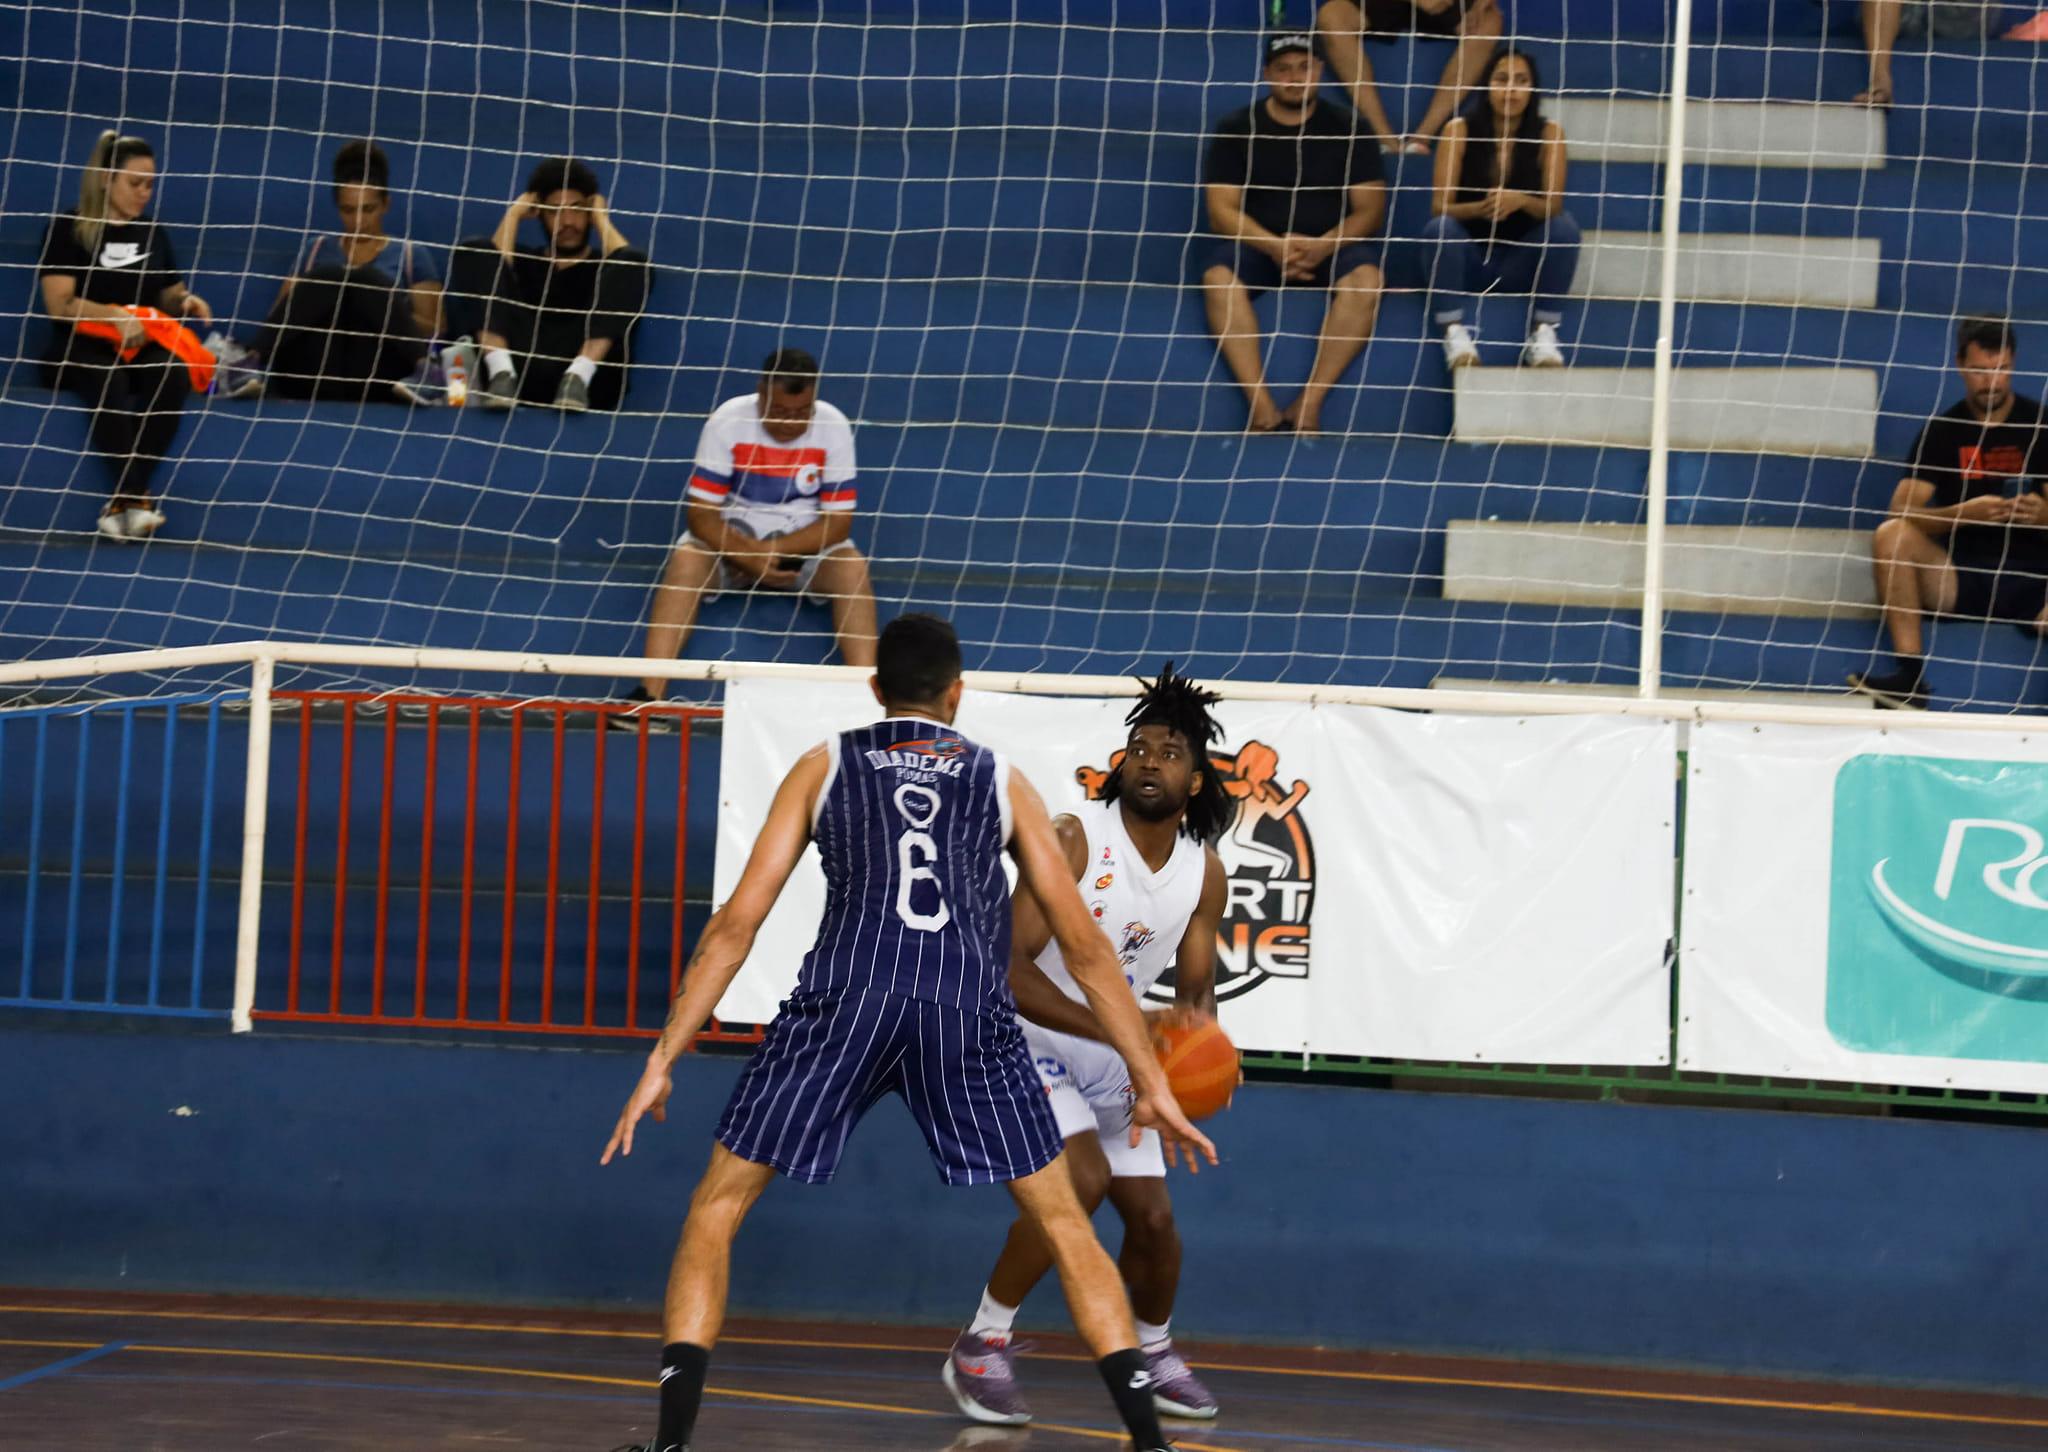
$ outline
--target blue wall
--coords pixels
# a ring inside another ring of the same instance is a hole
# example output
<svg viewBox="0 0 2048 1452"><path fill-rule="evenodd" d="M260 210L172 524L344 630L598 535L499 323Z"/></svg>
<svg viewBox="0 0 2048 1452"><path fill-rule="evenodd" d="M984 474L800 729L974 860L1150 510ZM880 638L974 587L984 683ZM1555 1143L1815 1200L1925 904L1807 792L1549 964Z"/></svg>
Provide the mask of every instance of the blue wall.
<svg viewBox="0 0 2048 1452"><path fill-rule="evenodd" d="M1175 1186L1189 1256L1179 1322L1191 1341L1265 1339L2048 1388L2037 1332L2048 1276L2038 1249L2038 1206L2048 1200L2048 1160L2032 1130L1805 1115L1599 1105L1259 1084L1215 1125L1224 1167ZM0 1213L0 1283L457 1299L656 1305L679 1218L737 1063L723 1057L686 1060L667 1126L651 1130L631 1161L600 1172L595 1157L638 1068L638 1054L521 1048L36 1031L13 1024L0 1036L0 1162L9 1168ZM930 1172L906 1113L886 1104L862 1128L832 1188L773 1187L742 1237L733 1279L738 1310L945 1323L968 1312L1006 1223L999 1191L946 1191ZM1048 1287L1026 1317L1052 1327L1064 1318Z"/></svg>

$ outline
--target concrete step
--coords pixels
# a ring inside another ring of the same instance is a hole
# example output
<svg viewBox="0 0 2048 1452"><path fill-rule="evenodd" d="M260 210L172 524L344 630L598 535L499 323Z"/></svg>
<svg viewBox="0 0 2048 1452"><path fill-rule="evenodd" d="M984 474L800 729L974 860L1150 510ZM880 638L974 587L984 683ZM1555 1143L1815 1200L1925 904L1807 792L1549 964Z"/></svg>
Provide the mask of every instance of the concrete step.
<svg viewBox="0 0 2048 1452"><path fill-rule="evenodd" d="M1790 305L1839 308L1874 308L1877 303L1881 243L1875 238L1716 233L1681 235L1677 250L1677 296L1684 301ZM1657 233L1607 230L1587 231L1572 294L1580 297L1636 301L1658 297L1660 289L1663 241Z"/></svg>
<svg viewBox="0 0 2048 1452"><path fill-rule="evenodd" d="M1672 384L1671 446L1688 450L1861 458L1874 450L1878 403L1878 374L1872 369L1839 367L1678 368ZM1476 367L1460 370L1454 384L1454 439L1470 443L1510 442L1645 448L1651 443L1652 368L1575 367L1559 369Z"/></svg>
<svg viewBox="0 0 2048 1452"><path fill-rule="evenodd" d="M1786 615L1825 619L1867 617L1875 613L1868 535L1860 531L1742 526L1677 526L1666 531L1665 609L1733 614ZM1642 607L1646 529L1634 525L1517 523L1469 520L1452 522L1446 537L1444 594L1447 599L1530 605Z"/></svg>
<svg viewBox="0 0 2048 1452"><path fill-rule="evenodd" d="M1685 157L1687 163L1776 168L1876 170L1886 166L1887 149L1883 115L1867 108L1802 102L1693 100L1687 103ZM1605 162L1660 162L1668 142L1667 101L1584 94L1560 97L1548 107L1565 132L1570 159Z"/></svg>
<svg viewBox="0 0 2048 1452"><path fill-rule="evenodd" d="M1680 683L1666 683L1665 694L1697 700L1790 706L1820 706L1864 710L1876 709L1870 698L1846 691L1830 692L1759 688L1702 687ZM1607 697L1634 695L1631 686L1559 680L1499 680L1440 675L1431 681L1432 689L1484 692Z"/></svg>

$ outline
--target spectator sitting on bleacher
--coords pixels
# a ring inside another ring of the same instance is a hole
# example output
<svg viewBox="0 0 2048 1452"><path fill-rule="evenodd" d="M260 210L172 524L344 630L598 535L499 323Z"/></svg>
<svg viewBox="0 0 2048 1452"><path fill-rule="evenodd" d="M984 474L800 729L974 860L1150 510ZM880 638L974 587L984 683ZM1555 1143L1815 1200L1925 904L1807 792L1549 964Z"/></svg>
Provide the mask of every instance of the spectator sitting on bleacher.
<svg viewBox="0 0 2048 1452"><path fill-rule="evenodd" d="M90 439L113 472L112 497L98 519L98 532L112 539L147 539L165 522L152 500L151 480L175 439L193 377L187 361L169 346L180 342L177 318L211 323L212 310L182 279L166 228L144 216L152 199L158 169L149 143L109 130L100 135L83 172L77 210L52 219L37 268L44 307L55 324L43 371L49 386L73 391L92 411ZM138 316L158 309L169 318Z"/></svg>
<svg viewBox="0 0 2048 1452"><path fill-rule="evenodd" d="M811 353L782 348L765 359L756 391L727 400L706 419L688 489L687 532L677 542L653 599L644 652L648 660L674 660L685 647L701 603L726 591L762 588L800 593L830 606L842 661L849 666L871 666L876 659L876 611L866 558L849 538L856 497L856 465L851 425L842 411L818 397L819 367ZM633 700L661 700L667 680L648 676L632 693Z"/></svg>
<svg viewBox="0 0 2048 1452"><path fill-rule="evenodd" d="M1996 19L2007 7L1984 0L1859 0L1859 23L1867 54L1867 79L1865 89L1854 96L1851 103L1885 109L1894 102L1892 56L1900 34L1926 34L1948 39L1987 39L1992 32Z"/></svg>
<svg viewBox="0 0 2048 1452"><path fill-rule="evenodd" d="M218 391L229 398L254 396L268 389L290 398L358 402L390 392L418 404L439 403L441 392L428 346L439 329L442 287L435 262L425 247L387 234L384 223L390 207L388 158L374 143L360 139L342 146L333 163L333 198L342 229L311 236L283 284L267 318L262 341L245 355L223 354L224 376Z"/></svg>
<svg viewBox="0 0 2048 1452"><path fill-rule="evenodd" d="M1333 70L1349 90L1354 107L1378 135L1383 151L1427 155L1432 142L1456 112L1464 91L1478 81L1504 28L1497 0L1361 0L1337 0L1328 0L1318 8L1317 21L1324 49ZM1378 93L1364 42L1389 42L1402 33L1456 42L1423 119L1405 141L1391 120Z"/></svg>
<svg viewBox="0 0 2048 1452"><path fill-rule="evenodd" d="M463 371L488 408L509 409L517 402L548 403L567 412L618 408L626 386L632 330L645 308L652 279L646 254L630 245L612 222L595 173L582 161L556 156L539 162L530 175L525 193L510 205L492 237L467 239L455 247L449 274L447 315L449 331L475 339L475 348L459 345ZM539 248L518 242L519 227L529 218L538 221L546 240ZM473 366L480 352L483 376Z"/></svg>
<svg viewBox="0 0 2048 1452"><path fill-rule="evenodd" d="M1207 317L1223 358L1250 401L1250 430L1319 432L1321 410L1330 389L1366 344L1375 319L1382 282L1377 246L1367 241L1378 231L1386 211L1386 185L1378 148L1349 111L1319 101L1320 68L1309 33L1282 31L1263 42L1268 96L1220 121L1205 162L1205 201L1209 223L1219 237L1201 275ZM1266 386L1254 299L1265 290L1292 285L1313 285L1331 293L1309 381L1298 399L1282 412Z"/></svg>
<svg viewBox="0 0 2048 1452"><path fill-rule="evenodd" d="M1532 58L1508 45L1497 52L1484 87L1463 115L1446 126L1436 160L1432 220L1426 230L1435 323L1443 329L1446 360L1452 370L1480 362L1474 331L1465 323L1469 299L1474 292L1533 293L1523 358L1528 365L1551 368L1565 363L1558 337L1562 300L1576 270L1581 234L1574 218L1564 208L1566 145L1562 127L1541 115L1538 72Z"/></svg>
<svg viewBox="0 0 2048 1452"><path fill-rule="evenodd" d="M2041 404L2011 391L2017 339L2003 318L1971 318L1958 331L1956 361L1965 389L1965 399L1925 425L1872 542L1876 592L1899 663L1889 672L1850 675L1851 688L1888 708L1923 708L1931 692L1925 674L1924 615L2012 622L2034 633L2048 635L2048 440Z"/></svg>

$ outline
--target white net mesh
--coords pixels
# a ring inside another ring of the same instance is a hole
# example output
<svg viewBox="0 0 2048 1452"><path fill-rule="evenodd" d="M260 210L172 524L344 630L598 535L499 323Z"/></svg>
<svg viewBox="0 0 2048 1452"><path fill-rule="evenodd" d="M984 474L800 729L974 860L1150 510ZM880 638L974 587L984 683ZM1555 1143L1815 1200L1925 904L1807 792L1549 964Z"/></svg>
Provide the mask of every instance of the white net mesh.
<svg viewBox="0 0 2048 1452"><path fill-rule="evenodd" d="M852 418L860 469L852 542L869 557L880 614L935 608L956 619L976 666L1116 673L1171 655L1199 676L1413 686L1446 680L1632 687L1637 670L1671 41L1659 17L1611 0L1531 0L1507 16L1569 155L1562 205L1584 235L1557 326L1565 368L1522 367L1533 299L1483 267L1471 278L1480 367L1446 368L1430 156L1385 155L1386 219L1369 242L1384 282L1369 340L1327 398L1320 437L1246 434L1247 399L1219 359L1197 283L1216 246L1202 198L1205 156L1221 118L1261 99L1259 12L1164 4L1115 24L1021 3L990 16L832 3L799 18L735 5L702 15L551 1L350 9L195 0L158 12L0 4L0 60L20 80L4 117L5 292L20 315L0 410L0 650L17 657L258 638L636 655L652 587L678 535L701 426L718 402L748 392L771 348L805 347L823 363L822 395ZM1701 8L1693 43L1674 339L1663 688L1841 694L1846 674L1886 664L1869 575L1870 542L1920 425L1961 394L1950 370L1958 314L2029 314L2038 276L2024 254L2040 69L2030 48L1976 38L1900 39L1888 112L1847 103L1870 77L1858 35L1820 30L1834 10L1729 3ZM620 408L558 413L547 396L509 412L281 397L192 399L153 486L168 523L144 546L93 533L112 478L79 393L49 390L37 264L44 218L74 204L82 162L102 125L150 140L163 173L151 207L222 333L253 346L312 238L342 231L330 178L338 148L371 137L391 161L389 230L448 281L454 244L491 234L541 156L576 155L594 170L621 236L653 260ZM2039 708L2038 638L2011 624L1940 622L1927 638L1936 705ZM811 662L836 658L830 614L782 591L744 590L703 606L688 655ZM1297 286L1257 301L1266 380L1284 406L1311 376L1330 293ZM1424 123L1455 41L1404 37L1362 48L1396 128ZM1325 75L1323 114L1349 116L1349 88ZM1468 36L1482 61L1493 43L1475 6Z"/></svg>

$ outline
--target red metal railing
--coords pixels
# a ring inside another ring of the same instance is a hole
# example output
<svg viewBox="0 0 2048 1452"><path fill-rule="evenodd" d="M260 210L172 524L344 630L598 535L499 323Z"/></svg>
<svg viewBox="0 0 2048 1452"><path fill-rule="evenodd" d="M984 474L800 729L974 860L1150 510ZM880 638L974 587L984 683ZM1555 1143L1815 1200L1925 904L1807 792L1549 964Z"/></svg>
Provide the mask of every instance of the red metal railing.
<svg viewBox="0 0 2048 1452"><path fill-rule="evenodd" d="M610 725L627 707L618 704L338 691L280 692L274 698L285 729L295 704L298 733L287 978L280 1007L258 1006L257 1019L439 1029L652 1037L659 1031L666 1003L643 1015L639 967L647 936L649 837L654 743L675 743L673 821L653 827L674 862L668 888L667 994L676 992L683 966L691 723L723 716L716 706L640 706L630 737ZM350 878L351 834L362 806L356 802L357 732L379 727L376 853L366 987L362 944L350 951L351 897L365 885ZM522 794L526 739L535 716L549 730L545 872L537 894L521 877L521 829L533 806ZM440 741L452 715L462 730L460 870L446 883L435 879L437 821L445 821ZM504 717L503 770L503 879L495 906L479 879L479 860L494 847L478 804L495 786L486 765L486 716ZM633 749L629 865L622 902L604 877L608 828L616 852L621 804L607 794L607 749L630 741ZM565 885L565 797L568 781L587 767L589 778L587 872ZM331 830L333 847L326 993L318 994L310 897L326 863L314 840ZM474 1012L478 915L494 908L501 939L493 1013ZM560 954L562 931L580 917L564 893L581 896L582 961ZM436 947L437 899L456 898L453 949ZM420 840L414 882L401 880L411 852L398 843L401 825L415 816ZM762 1028L714 1024L702 1037L727 1042L758 1042ZM575 975L581 969L580 1003L557 1014L558 973ZM389 997L390 977L412 959L412 992ZM521 907L541 897L539 932L522 933ZM623 959L605 949L619 938L606 928L621 910L625 918ZM395 918L409 902L417 920L409 935ZM418 779L402 783L407 756L417 758ZM335 795L316 794L331 769Z"/></svg>

